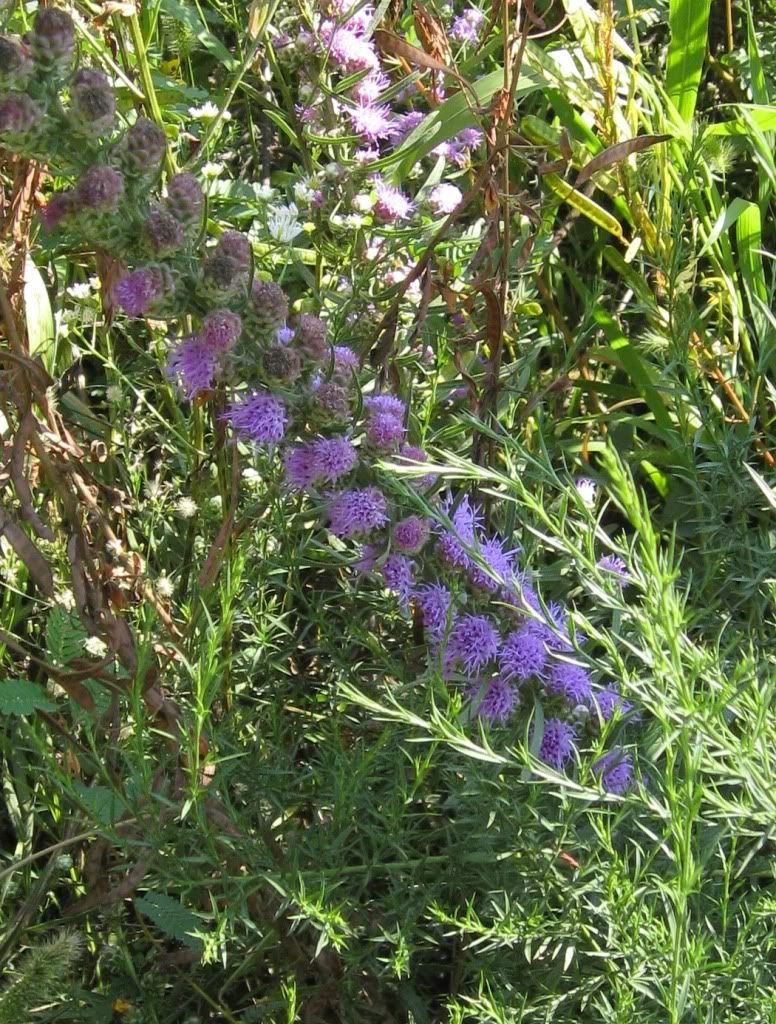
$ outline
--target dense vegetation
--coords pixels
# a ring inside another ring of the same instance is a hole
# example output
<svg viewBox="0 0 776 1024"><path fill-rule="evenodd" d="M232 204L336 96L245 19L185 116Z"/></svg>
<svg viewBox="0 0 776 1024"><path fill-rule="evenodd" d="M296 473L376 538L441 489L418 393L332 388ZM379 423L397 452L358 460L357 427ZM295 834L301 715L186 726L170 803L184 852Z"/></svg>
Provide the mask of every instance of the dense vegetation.
<svg viewBox="0 0 776 1024"><path fill-rule="evenodd" d="M430 1024L773 1022L774 968L776 459L774 268L776 11L771 0L521 0L476 7L447 4L152 1L4 4L0 17L0 145L3 233L0 290L0 709L3 786L0 810L0 1023L364 1022Z"/></svg>

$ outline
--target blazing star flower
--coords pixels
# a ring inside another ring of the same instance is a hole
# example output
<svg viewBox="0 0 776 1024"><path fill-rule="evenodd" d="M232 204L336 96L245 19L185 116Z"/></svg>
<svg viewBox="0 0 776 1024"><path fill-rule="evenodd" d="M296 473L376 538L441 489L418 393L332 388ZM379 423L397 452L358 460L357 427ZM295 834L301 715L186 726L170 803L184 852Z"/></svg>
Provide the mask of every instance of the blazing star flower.
<svg viewBox="0 0 776 1024"><path fill-rule="evenodd" d="M593 771L601 773L601 782L604 790L615 795L624 795L634 786L634 778L632 757L621 748L615 748L596 761L592 767Z"/></svg>
<svg viewBox="0 0 776 1024"><path fill-rule="evenodd" d="M257 443L271 445L282 440L288 420L286 406L281 400L266 392L256 392L251 395L231 404L227 412L236 433Z"/></svg>
<svg viewBox="0 0 776 1024"><path fill-rule="evenodd" d="M539 759L559 771L573 755L576 733L573 727L565 721L555 718L549 718L544 720L544 728L542 740L538 753Z"/></svg>
<svg viewBox="0 0 776 1024"><path fill-rule="evenodd" d="M267 332L273 331L288 330L285 325L289 309L287 298L281 287L272 281L266 281L254 280L251 291L251 309L253 314ZM286 341L290 341L293 336L292 330ZM278 336L277 340L283 343Z"/></svg>
<svg viewBox="0 0 776 1024"><path fill-rule="evenodd" d="M369 417L367 428L367 440L375 447L382 450L388 450L398 445L403 439L405 431L402 421L387 413L378 413Z"/></svg>
<svg viewBox="0 0 776 1024"><path fill-rule="evenodd" d="M505 550L505 542L493 537L482 541L479 546L479 555L491 572L487 572L484 568L472 560L469 575L474 586L487 590L494 593L503 588L510 590L512 586L514 570L514 556L519 549Z"/></svg>
<svg viewBox="0 0 776 1024"><path fill-rule="evenodd" d="M489 618L483 615L467 614L455 622L449 636L445 653L443 668L447 676L460 664L465 674L471 677L480 673L490 661L498 655L500 644L498 630Z"/></svg>
<svg viewBox="0 0 776 1024"><path fill-rule="evenodd" d="M167 183L167 205L173 216L182 224L193 227L201 222L205 205L205 197L198 180L194 175L187 173L179 173L170 178Z"/></svg>
<svg viewBox="0 0 776 1024"><path fill-rule="evenodd" d="M82 208L98 211L109 211L115 209L124 193L124 178L120 172L108 166L99 165L91 168L82 174L77 183L75 190L77 199Z"/></svg>
<svg viewBox="0 0 776 1024"><path fill-rule="evenodd" d="M351 95L359 104L366 105L373 104L390 85L390 80L386 74L380 71L376 71L367 75L354 85L351 91Z"/></svg>
<svg viewBox="0 0 776 1024"><path fill-rule="evenodd" d="M379 159L380 153L378 149L374 147L366 147L355 151L353 155L354 162L360 166L365 166Z"/></svg>
<svg viewBox="0 0 776 1024"><path fill-rule="evenodd" d="M546 643L539 632L528 625L524 625L508 635L502 646L499 665L501 676L508 680L516 678L523 681L533 676L543 677L548 658Z"/></svg>
<svg viewBox="0 0 776 1024"><path fill-rule="evenodd" d="M139 118L128 130L124 138L124 156L128 169L136 174L151 175L155 174L160 165L166 149L166 136L160 127L147 118Z"/></svg>
<svg viewBox="0 0 776 1024"><path fill-rule="evenodd" d="M407 139L411 132L415 130L426 118L426 114L419 111L410 111L402 115L398 115L394 121L393 132L391 138L394 143L399 144Z"/></svg>
<svg viewBox="0 0 776 1024"><path fill-rule="evenodd" d="M78 202L74 188L53 194L47 204L40 212L41 219L45 228L50 231L57 226L64 220L77 212Z"/></svg>
<svg viewBox="0 0 776 1024"><path fill-rule="evenodd" d="M375 183L377 198L374 209L378 217L389 224L397 221L407 219L412 213L415 204L396 187L378 179Z"/></svg>
<svg viewBox="0 0 776 1024"><path fill-rule="evenodd" d="M464 549L464 545L471 547L475 546L475 530L481 526L481 518L478 510L471 505L468 496L464 495L455 511L449 516L453 525L453 530L444 529L437 543L438 550L443 560L453 567L468 569L472 566L471 558ZM452 505L452 498L448 498L442 505L442 510L447 516Z"/></svg>
<svg viewBox="0 0 776 1024"><path fill-rule="evenodd" d="M350 73L364 70L373 71L379 70L379 59L374 47L370 42L354 32L346 28L335 29L328 40L329 46L329 52L333 61L338 64L343 71ZM326 43L325 33L321 32L322 37Z"/></svg>
<svg viewBox="0 0 776 1024"><path fill-rule="evenodd" d="M389 106L359 105L348 109L348 115L352 123L355 133L371 142L390 137L393 126L393 118Z"/></svg>
<svg viewBox="0 0 776 1024"><path fill-rule="evenodd" d="M463 44L472 44L476 43L480 32L485 21L485 17L476 7L470 7L460 16L454 19L450 32L450 37Z"/></svg>
<svg viewBox="0 0 776 1024"><path fill-rule="evenodd" d="M392 536L395 547L404 552L411 554L417 554L424 546L429 536L430 530L430 524L428 519L415 515L410 515L396 524L394 527Z"/></svg>
<svg viewBox="0 0 776 1024"><path fill-rule="evenodd" d="M344 538L351 538L359 534L366 534L385 525L388 520L386 499L379 489L373 486L346 490L335 496L329 508L330 528L335 535Z"/></svg>
<svg viewBox="0 0 776 1024"><path fill-rule="evenodd" d="M351 382L353 373L359 370L360 364L358 356L352 349L347 346L334 346L333 350L334 356L334 366L333 375L334 379L343 384Z"/></svg>
<svg viewBox="0 0 776 1024"><path fill-rule="evenodd" d="M461 145L470 148L476 148L482 143L484 136L480 130L475 128L466 128L459 133L455 140Z"/></svg>
<svg viewBox="0 0 776 1024"><path fill-rule="evenodd" d="M30 47L35 58L41 65L49 67L57 66L62 67L69 64L75 47L75 29L73 21L65 11L52 7L39 9L36 16L34 26L29 38Z"/></svg>
<svg viewBox="0 0 776 1024"><path fill-rule="evenodd" d="M573 706L590 704L592 696L592 688L589 675L583 667L569 662L554 662L546 682L547 690L551 693L559 696Z"/></svg>
<svg viewBox="0 0 776 1024"><path fill-rule="evenodd" d="M144 237L149 250L153 255L161 256L170 254L181 248L184 242L184 232L183 225L167 210L160 206L152 206L144 226Z"/></svg>
<svg viewBox="0 0 776 1024"><path fill-rule="evenodd" d="M223 232L219 238L215 250L216 254L231 263L235 271L241 271L246 272L250 270L252 262L252 250L250 241L246 235L241 232L229 229Z"/></svg>
<svg viewBox="0 0 776 1024"><path fill-rule="evenodd" d="M625 561L618 556L612 554L601 557L596 564L601 571L610 574L621 588L626 588L630 582L630 575Z"/></svg>
<svg viewBox="0 0 776 1024"><path fill-rule="evenodd" d="M218 353L208 345L204 339L197 335L183 340L170 354L167 365L167 372L170 377L177 378L186 397L191 400L199 393L212 387L218 368Z"/></svg>
<svg viewBox="0 0 776 1024"><path fill-rule="evenodd" d="M301 369L301 360L299 354L288 345L278 344L268 348L262 355L262 365L266 375L277 380L291 381L297 378Z"/></svg>
<svg viewBox="0 0 776 1024"><path fill-rule="evenodd" d="M383 394L364 399L364 405L369 415L389 415L403 422L406 411L406 404L395 396L388 394Z"/></svg>
<svg viewBox="0 0 776 1024"><path fill-rule="evenodd" d="M295 331L287 326L285 325L276 330L275 336L279 345L288 346L295 336Z"/></svg>
<svg viewBox="0 0 776 1024"><path fill-rule="evenodd" d="M500 677L491 681L486 692L481 701L477 710L478 715L486 719L492 724L504 724L514 712L519 702L519 694L516 688Z"/></svg>
<svg viewBox="0 0 776 1024"><path fill-rule="evenodd" d="M442 156L445 160L456 164L456 166L462 167L466 166L467 156L462 145L453 139L441 143L432 149L432 154L436 156Z"/></svg>
<svg viewBox="0 0 776 1024"><path fill-rule="evenodd" d="M592 703L596 706L603 721L609 721L614 715L617 710L624 714L631 710L632 706L629 702L625 701L616 689L609 687L592 694Z"/></svg>
<svg viewBox="0 0 776 1024"><path fill-rule="evenodd" d="M428 203L434 213L438 216L450 214L458 207L463 198L463 194L459 188L451 183L447 182L443 182L433 188L428 197Z"/></svg>
<svg viewBox="0 0 776 1024"><path fill-rule="evenodd" d="M206 343L217 352L224 353L230 350L236 343L242 333L242 322L239 315L227 309L214 310L206 316L203 322L201 334Z"/></svg>
<svg viewBox="0 0 776 1024"><path fill-rule="evenodd" d="M428 456L421 448L407 444L403 444L398 455L395 460L400 464L404 462L410 462L423 463L428 461ZM437 473L430 473L422 476L409 478L410 484L420 490L424 490L433 485L437 479Z"/></svg>
<svg viewBox="0 0 776 1024"><path fill-rule="evenodd" d="M344 419L350 417L350 400L346 389L333 381L318 381L313 388L316 402L320 409L328 415L335 419Z"/></svg>
<svg viewBox="0 0 776 1024"><path fill-rule="evenodd" d="M165 289L165 276L156 268L140 268L126 274L116 285L114 291L114 296L117 303L129 316L139 316L144 314L158 297L162 295Z"/></svg>
<svg viewBox="0 0 776 1024"><path fill-rule="evenodd" d="M4 88L15 86L22 87L33 71L33 62L17 37L0 34L0 85Z"/></svg>
<svg viewBox="0 0 776 1024"><path fill-rule="evenodd" d="M446 587L438 583L423 584L416 589L413 596L415 604L422 616L423 625L427 635L435 645L441 642L447 630L452 600L452 595Z"/></svg>
<svg viewBox="0 0 776 1024"><path fill-rule="evenodd" d="M353 563L353 567L358 571L364 574L368 574L375 569L380 552L377 545L369 544L364 544L361 548L360 555L357 561Z"/></svg>
<svg viewBox="0 0 776 1024"><path fill-rule="evenodd" d="M414 570L415 564L410 558L400 554L390 554L380 567L382 575L387 587L397 593L402 607L407 608L415 587Z"/></svg>
<svg viewBox="0 0 776 1024"><path fill-rule="evenodd" d="M70 90L71 106L71 114L77 125L96 137L104 135L110 131L114 123L116 105L114 93L107 77L101 70L94 68L82 68L77 71L73 78Z"/></svg>

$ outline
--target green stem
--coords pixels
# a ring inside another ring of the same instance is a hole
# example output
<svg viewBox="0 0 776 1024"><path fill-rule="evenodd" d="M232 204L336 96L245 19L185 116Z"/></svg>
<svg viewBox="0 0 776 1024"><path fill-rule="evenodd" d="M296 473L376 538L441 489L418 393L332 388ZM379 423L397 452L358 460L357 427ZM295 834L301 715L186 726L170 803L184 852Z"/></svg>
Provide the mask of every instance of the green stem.
<svg viewBox="0 0 776 1024"><path fill-rule="evenodd" d="M145 102L152 119L164 130L164 122L155 89L147 54L145 42L137 13L133 15L128 19L131 38L145 96ZM169 147L165 147L165 164L168 174L172 175L177 172L177 167Z"/></svg>

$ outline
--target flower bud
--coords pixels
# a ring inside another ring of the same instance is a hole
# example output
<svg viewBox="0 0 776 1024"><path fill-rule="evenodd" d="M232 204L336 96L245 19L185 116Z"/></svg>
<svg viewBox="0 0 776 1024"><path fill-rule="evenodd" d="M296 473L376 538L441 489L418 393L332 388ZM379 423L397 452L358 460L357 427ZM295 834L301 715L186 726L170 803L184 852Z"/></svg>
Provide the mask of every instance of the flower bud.
<svg viewBox="0 0 776 1024"><path fill-rule="evenodd" d="M173 215L160 206L153 206L150 211L144 227L144 237L147 247L153 255L160 256L167 255L181 248L184 242L184 234L183 227Z"/></svg>
<svg viewBox="0 0 776 1024"><path fill-rule="evenodd" d="M46 205L41 211L41 219L45 228L51 230L56 227L63 221L78 212L78 201L74 189L69 189L65 191L53 194Z"/></svg>
<svg viewBox="0 0 776 1024"><path fill-rule="evenodd" d="M73 21L65 11L50 7L38 10L33 29L29 36L29 43L36 61L45 70L62 69L70 63L75 46L75 29Z"/></svg>
<svg viewBox="0 0 776 1024"><path fill-rule="evenodd" d="M277 331L285 324L288 314L288 301L281 287L272 281L264 281L254 280L251 295L251 303L252 311L259 327L267 332Z"/></svg>
<svg viewBox="0 0 776 1024"><path fill-rule="evenodd" d="M16 94L7 97L0 102L0 136L5 136L7 142L15 142L21 146L32 138L42 119L41 111L35 103L27 96L23 94Z"/></svg>
<svg viewBox="0 0 776 1024"><path fill-rule="evenodd" d="M199 183L194 175L187 173L181 173L171 177L167 184L167 204L171 214L183 225L197 225L201 222L205 204L205 196Z"/></svg>
<svg viewBox="0 0 776 1024"><path fill-rule="evenodd" d="M97 165L86 171L81 177L77 183L75 191L77 200L83 208L99 211L107 211L115 209L124 193L124 179L120 172L110 167L103 165Z"/></svg>
<svg viewBox="0 0 776 1024"><path fill-rule="evenodd" d="M99 137L109 133L113 125L115 114L115 97L107 77L101 70L93 68L85 68L77 71L71 84L71 111L76 124L90 134Z"/></svg>
<svg viewBox="0 0 776 1024"><path fill-rule="evenodd" d="M242 322L239 315L227 309L213 311L206 316L203 322L201 335L206 344L211 348L221 353L226 352L234 347L242 332Z"/></svg>
<svg viewBox="0 0 776 1024"><path fill-rule="evenodd" d="M246 235L236 230L226 230L220 237L217 243L216 250L217 254L230 260L236 271L250 271L252 260L252 251L250 243Z"/></svg>
<svg viewBox="0 0 776 1024"><path fill-rule="evenodd" d="M139 174L148 177L155 175L159 168L166 149L166 138L161 128L149 119L140 117L128 130L124 139L124 157L127 166L132 173Z"/></svg>
<svg viewBox="0 0 776 1024"><path fill-rule="evenodd" d="M116 285L114 291L114 300L130 316L140 316L159 305L166 295L174 290L175 285L170 270L162 265L150 265L127 273Z"/></svg>
<svg viewBox="0 0 776 1024"><path fill-rule="evenodd" d="M31 73L33 64L28 52L18 37L5 35L0 35L0 85L5 88L22 86Z"/></svg>
<svg viewBox="0 0 776 1024"><path fill-rule="evenodd" d="M333 418L340 419L347 418L350 413L350 406L347 391L339 385L332 382L321 382L315 390L316 402L320 409Z"/></svg>
<svg viewBox="0 0 776 1024"><path fill-rule="evenodd" d="M301 366L301 361L297 352L288 346L280 345L274 345L265 351L262 357L262 363L264 371L268 378L283 381L292 381L298 376Z"/></svg>
<svg viewBox="0 0 776 1024"><path fill-rule="evenodd" d="M329 353L329 349L326 339L327 328L325 323L318 317L310 314L302 314L299 318L297 326L297 344L303 354L313 361L320 362L324 360Z"/></svg>

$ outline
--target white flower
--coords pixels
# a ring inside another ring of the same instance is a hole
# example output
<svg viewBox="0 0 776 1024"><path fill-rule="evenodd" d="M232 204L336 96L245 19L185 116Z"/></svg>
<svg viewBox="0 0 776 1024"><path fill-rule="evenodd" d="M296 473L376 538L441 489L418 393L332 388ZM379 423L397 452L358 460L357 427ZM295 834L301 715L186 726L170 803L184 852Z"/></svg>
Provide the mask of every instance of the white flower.
<svg viewBox="0 0 776 1024"><path fill-rule="evenodd" d="M119 384L110 384L106 390L106 398L109 403L113 405L119 404L123 400L124 394L123 390Z"/></svg>
<svg viewBox="0 0 776 1024"><path fill-rule="evenodd" d="M219 116L220 109L213 101L207 101L200 107L189 107L188 112L192 118L204 121L208 121L213 120ZM227 121L231 119L231 114L227 111L223 111L222 120Z"/></svg>
<svg viewBox="0 0 776 1024"><path fill-rule="evenodd" d="M588 478L579 478L575 483L577 491L584 504L589 508L595 506L597 491L597 486L595 482Z"/></svg>
<svg viewBox="0 0 776 1024"><path fill-rule="evenodd" d="M359 214L350 214L345 216L343 222L346 227L352 230L357 230L363 226L364 220Z"/></svg>
<svg viewBox="0 0 776 1024"><path fill-rule="evenodd" d="M185 496L181 496L176 503L176 509L177 513L181 518L190 519L194 517L197 512L197 506L195 502L191 497Z"/></svg>
<svg viewBox="0 0 776 1024"><path fill-rule="evenodd" d="M315 179L310 178L301 180L294 185L294 195L298 202L307 203L312 202L315 197L316 187Z"/></svg>
<svg viewBox="0 0 776 1024"><path fill-rule="evenodd" d="M66 610L71 611L75 609L75 600L72 590L66 589L55 596L55 603Z"/></svg>
<svg viewBox="0 0 776 1024"><path fill-rule="evenodd" d="M84 648L87 653L97 658L104 658L108 651L107 645L101 638L94 636L90 636L84 640Z"/></svg>
<svg viewBox="0 0 776 1024"><path fill-rule="evenodd" d="M161 576L156 582L156 590L161 598L168 599L174 594L174 583L166 576Z"/></svg>
<svg viewBox="0 0 776 1024"><path fill-rule="evenodd" d="M370 212L375 202L375 197L368 193L359 193L353 197L351 204L354 210L360 214L366 214Z"/></svg>
<svg viewBox="0 0 776 1024"><path fill-rule="evenodd" d="M303 229L303 225L297 220L298 210L297 206L291 202L288 207L282 206L272 206L268 208L267 223L268 231L272 238L281 243L291 243Z"/></svg>
<svg viewBox="0 0 776 1024"><path fill-rule="evenodd" d="M273 198L276 194L276 190L268 184L262 183L263 184L253 186L255 195L258 200L267 201Z"/></svg>
<svg viewBox="0 0 776 1024"><path fill-rule="evenodd" d="M91 295L92 289L90 283L78 283L71 286L66 289L68 295L75 299L80 300L88 299Z"/></svg>
<svg viewBox="0 0 776 1024"><path fill-rule="evenodd" d="M203 177L213 179L218 177L224 172L224 164L217 162L207 162L202 167L201 172Z"/></svg>

